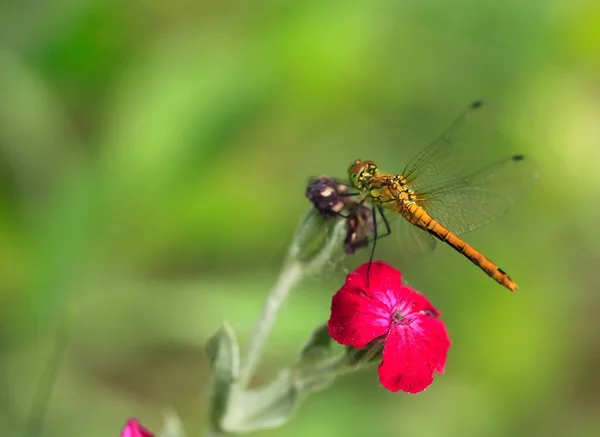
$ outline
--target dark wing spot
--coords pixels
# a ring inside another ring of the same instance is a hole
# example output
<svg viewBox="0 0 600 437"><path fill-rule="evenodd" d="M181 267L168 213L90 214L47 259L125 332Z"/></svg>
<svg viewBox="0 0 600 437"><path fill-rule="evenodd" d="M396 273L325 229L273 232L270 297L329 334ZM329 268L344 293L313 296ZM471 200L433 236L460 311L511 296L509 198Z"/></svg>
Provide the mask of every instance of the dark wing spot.
<svg viewBox="0 0 600 437"><path fill-rule="evenodd" d="M521 161L525 159L525 156L521 154L516 155L512 156L512 160L515 161Z"/></svg>

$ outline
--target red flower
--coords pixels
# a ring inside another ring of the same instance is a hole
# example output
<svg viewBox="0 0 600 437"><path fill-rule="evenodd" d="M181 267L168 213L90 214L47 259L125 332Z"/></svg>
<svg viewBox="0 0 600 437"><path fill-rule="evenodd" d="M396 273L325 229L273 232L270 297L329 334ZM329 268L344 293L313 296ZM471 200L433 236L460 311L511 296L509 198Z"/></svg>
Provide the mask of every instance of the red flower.
<svg viewBox="0 0 600 437"><path fill-rule="evenodd" d="M129 419L121 433L121 437L155 437L152 433L146 429L135 419Z"/></svg>
<svg viewBox="0 0 600 437"><path fill-rule="evenodd" d="M410 393L417 393L424 390L433 382L433 372L443 373L450 341L444 324L437 318L440 314L423 295L401 283L401 273L384 262L376 261L371 264L368 286L366 278L368 263L364 264L347 276L345 284L332 298L331 314L328 324L329 334L338 343L356 348L363 348L373 341L383 342L383 360L378 368L381 385L393 392L400 390Z"/></svg>

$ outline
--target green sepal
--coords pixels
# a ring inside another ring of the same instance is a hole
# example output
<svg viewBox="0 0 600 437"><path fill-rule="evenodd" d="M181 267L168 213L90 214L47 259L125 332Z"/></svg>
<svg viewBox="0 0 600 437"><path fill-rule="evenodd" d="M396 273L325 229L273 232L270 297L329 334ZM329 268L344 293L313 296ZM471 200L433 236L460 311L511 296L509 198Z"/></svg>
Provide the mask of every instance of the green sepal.
<svg viewBox="0 0 600 437"><path fill-rule="evenodd" d="M327 322L326 324L321 325L314 330L305 344L301 348L298 359L298 364L303 365L323 360L329 357L331 353L332 340L329 334Z"/></svg>
<svg viewBox="0 0 600 437"><path fill-rule="evenodd" d="M327 220L315 209L311 208L302 220L295 233L292 246L294 258L304 263L308 262L317 256L323 249L327 242L335 221L331 219Z"/></svg>
<svg viewBox="0 0 600 437"><path fill-rule="evenodd" d="M372 362L380 360L383 349L383 343L377 340L370 343L366 346L364 348L358 349L348 346L345 351L346 356L346 360L349 366L359 368Z"/></svg>

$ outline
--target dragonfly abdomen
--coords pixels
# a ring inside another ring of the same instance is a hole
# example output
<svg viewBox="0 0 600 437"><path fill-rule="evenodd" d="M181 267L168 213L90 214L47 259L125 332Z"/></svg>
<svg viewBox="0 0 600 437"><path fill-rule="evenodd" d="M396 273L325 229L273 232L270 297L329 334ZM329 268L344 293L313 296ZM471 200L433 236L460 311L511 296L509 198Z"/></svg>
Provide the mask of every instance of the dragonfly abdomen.
<svg viewBox="0 0 600 437"><path fill-rule="evenodd" d="M512 291L516 291L518 287L516 283L501 269L494 263L483 255L483 254L446 228L429 215L423 208L415 204L408 206L403 214L412 224L421 228L452 247L471 261L497 282Z"/></svg>

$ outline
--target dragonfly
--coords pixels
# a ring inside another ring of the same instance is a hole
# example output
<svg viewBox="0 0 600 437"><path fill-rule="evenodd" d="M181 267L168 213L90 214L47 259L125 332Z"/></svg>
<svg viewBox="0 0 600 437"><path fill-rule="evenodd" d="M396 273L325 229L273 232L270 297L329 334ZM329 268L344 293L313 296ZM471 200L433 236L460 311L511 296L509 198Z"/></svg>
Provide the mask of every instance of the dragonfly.
<svg viewBox="0 0 600 437"><path fill-rule="evenodd" d="M346 194L353 196L364 195L358 206L367 201L371 206L374 229L370 259L372 263L376 242L392 233L387 214L401 216L408 225L408 235L412 236L413 242L428 251L434 249L438 241L446 243L467 258L494 280L511 291L517 291L518 285L507 273L479 251L458 236L490 223L507 211L513 203L531 187L539 175L536 164L523 154L513 155L476 170L463 169L466 154L477 154L479 150L465 149L457 146L455 136L483 103L480 99L469 105L441 136L426 147L409 162L401 174L383 173L373 160L355 160L348 168L349 185L359 192ZM378 235L377 213L385 226L385 231Z"/></svg>

